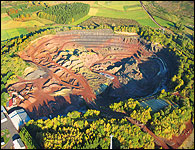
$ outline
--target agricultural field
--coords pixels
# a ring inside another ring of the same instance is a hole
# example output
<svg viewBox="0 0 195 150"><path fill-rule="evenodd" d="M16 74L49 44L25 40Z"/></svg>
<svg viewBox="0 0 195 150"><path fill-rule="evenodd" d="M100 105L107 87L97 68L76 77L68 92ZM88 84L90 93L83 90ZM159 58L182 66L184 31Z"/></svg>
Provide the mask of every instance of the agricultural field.
<svg viewBox="0 0 195 150"><path fill-rule="evenodd" d="M79 20L72 23L69 25L76 25L83 22L89 18L91 18L88 16L94 16L114 18L131 19L135 20L136 21L140 24L142 25L146 25L157 28L159 27L152 21L148 15L143 9L141 6L139 1L89 1L91 2L85 1L77 1L80 2L86 3L90 5L90 9L88 15L84 17ZM54 3L52 2L48 2L48 5L54 5ZM68 3L72 3L76 1L72 1ZM63 2L59 2L57 3L61 3ZM162 23L162 20L161 21Z"/></svg>
<svg viewBox="0 0 195 150"><path fill-rule="evenodd" d="M54 23L53 21L41 18L39 18L36 14L36 6L39 7L42 5L34 3L34 5L31 5L30 2L12 2L14 3L8 2L1 2L2 6L0 7L2 8L1 15L1 41L2 41L13 38L22 34L24 34L23 35L33 31L34 30L36 30L36 27L41 27L53 24ZM17 14L21 15L22 12L24 16L21 16L16 19L14 15ZM31 10L28 10L27 6L31 8ZM24 15L28 14L28 17ZM11 11L15 11L14 13Z"/></svg>
<svg viewBox="0 0 195 150"><path fill-rule="evenodd" d="M87 20L92 17L89 15L87 15L85 16L82 18L81 18L78 20L70 24L71 25L76 25L80 24L86 20Z"/></svg>
<svg viewBox="0 0 195 150"><path fill-rule="evenodd" d="M92 11L90 13L94 16L100 16L114 18L132 19L135 20L142 25L146 25L157 28L158 27L150 18L147 14L142 8L139 1L112 1L108 2L104 1L97 1L91 6ZM94 5L95 3L95 7Z"/></svg>
<svg viewBox="0 0 195 150"><path fill-rule="evenodd" d="M44 26L48 24L52 24L55 22L46 19L40 18L34 14L33 14L31 18L26 21L14 21L7 13L3 13L2 15L1 13L1 39L2 41L8 39L13 38L22 34L26 34L30 31L27 30L34 27L39 27Z"/></svg>
<svg viewBox="0 0 195 150"><path fill-rule="evenodd" d="M174 30L175 27L176 29L178 25L182 25L184 29L183 28L183 33L191 34L192 35L194 31L194 2L192 1L177 1L179 2L171 1L143 1L144 4L147 9L153 16L156 20L156 21L164 26L169 27ZM181 30L180 33L182 33Z"/></svg>
<svg viewBox="0 0 195 150"><path fill-rule="evenodd" d="M138 1L89 1L91 2L83 1L85 2L81 1L80 2L86 3L90 5L90 9L88 15L85 16L76 21L71 23L70 25L77 25L82 23L94 16L112 18L129 19L137 21L140 25L146 25L151 27L158 28L158 26L152 21L148 15L143 9ZM29 31L36 30L36 27L42 27L56 24L52 21L47 19L41 18L36 15L36 12L33 13L32 12L30 18L18 21L14 20L6 13L1 13L1 31L2 35L1 36L1 40L4 40L12 38L18 36L22 34L27 34ZM168 27L169 26L173 26L172 22L167 21L155 16L156 21L163 25L164 26ZM66 3L64 2L60 2L56 3L47 1L43 1L43 3L45 3L49 6L56 5L54 4ZM3 3L3 6L7 8L12 7L16 8L15 7L10 4L12 3ZM72 3L75 1L72 1L68 3ZM20 5L16 7L17 9Z"/></svg>

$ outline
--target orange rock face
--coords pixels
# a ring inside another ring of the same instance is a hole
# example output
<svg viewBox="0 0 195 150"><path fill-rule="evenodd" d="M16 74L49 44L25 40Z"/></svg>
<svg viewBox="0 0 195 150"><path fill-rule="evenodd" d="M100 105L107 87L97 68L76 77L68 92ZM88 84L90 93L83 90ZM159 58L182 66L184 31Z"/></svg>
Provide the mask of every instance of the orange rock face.
<svg viewBox="0 0 195 150"><path fill-rule="evenodd" d="M25 108L29 113L34 115L38 118L40 116L46 116L56 110L66 106L63 105L66 104L71 103L71 95L82 96L87 103L94 103L96 96L93 88L89 85L93 84L86 77L91 75L84 76L81 70L83 68L87 70L84 74L91 73L92 78L102 78L111 82L115 88L119 88L121 85L116 75L112 74L118 71L120 68L113 69L110 72L106 69L111 65L122 60L123 59L132 57L140 62L140 58L134 55L140 53L146 57L151 56L153 52L145 51L136 38L117 36L112 35L109 33L102 32L102 37L107 36L107 38L103 41L101 37L99 44L94 44L98 39L98 35L96 35L92 32L87 34L85 38L81 37L85 35L85 31L79 31L84 33L54 35L42 38L36 41L23 51L18 54L23 60L30 61L37 65L40 68L45 71L45 74L38 78L33 80L26 80L19 77L20 81L9 88L19 93L24 97L28 97L29 98L19 102L19 106ZM50 95L58 93L63 89L66 89L71 92L65 94L62 99ZM93 43L87 38L87 36L94 36ZM25 85L30 83L32 85L30 89ZM101 72L107 75L100 75ZM142 76L139 72L137 75Z"/></svg>

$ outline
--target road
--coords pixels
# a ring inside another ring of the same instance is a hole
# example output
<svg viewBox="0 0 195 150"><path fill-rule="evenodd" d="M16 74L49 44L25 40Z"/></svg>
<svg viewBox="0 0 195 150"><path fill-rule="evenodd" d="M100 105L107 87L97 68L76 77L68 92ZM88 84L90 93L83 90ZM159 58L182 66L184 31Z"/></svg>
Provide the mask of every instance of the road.
<svg viewBox="0 0 195 150"><path fill-rule="evenodd" d="M158 23L157 23L150 13L148 12L146 8L143 4L141 0L140 2L141 6L142 6L149 16L153 21L154 23L158 25L158 26L164 30L171 32L173 34L174 34L173 31L172 31L169 29L162 26Z"/></svg>
<svg viewBox="0 0 195 150"><path fill-rule="evenodd" d="M143 4L141 0L140 3L141 5L147 13L153 21L153 22L159 26L160 28L165 29L164 27L157 23L150 13L149 13Z"/></svg>
<svg viewBox="0 0 195 150"><path fill-rule="evenodd" d="M1 130L8 129L10 133L11 137L7 144L1 149L12 149L13 143L12 138L14 134L18 134L18 132L12 123L8 115L6 114L5 114L7 118L7 121L1 124Z"/></svg>

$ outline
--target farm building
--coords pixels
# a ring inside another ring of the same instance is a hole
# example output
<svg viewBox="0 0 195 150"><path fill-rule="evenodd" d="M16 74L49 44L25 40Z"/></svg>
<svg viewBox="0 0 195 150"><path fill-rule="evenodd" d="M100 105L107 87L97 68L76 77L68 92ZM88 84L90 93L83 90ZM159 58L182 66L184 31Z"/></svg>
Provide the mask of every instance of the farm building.
<svg viewBox="0 0 195 150"><path fill-rule="evenodd" d="M9 116L13 124L18 131L19 129L23 124L29 122L27 121L31 120L27 113L26 113L24 109L19 109L15 110L13 112L9 113Z"/></svg>

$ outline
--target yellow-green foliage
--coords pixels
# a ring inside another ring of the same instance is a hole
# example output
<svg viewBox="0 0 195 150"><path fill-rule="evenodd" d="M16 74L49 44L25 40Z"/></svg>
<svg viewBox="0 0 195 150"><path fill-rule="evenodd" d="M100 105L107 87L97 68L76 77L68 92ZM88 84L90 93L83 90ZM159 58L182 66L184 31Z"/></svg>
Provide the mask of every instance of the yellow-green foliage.
<svg viewBox="0 0 195 150"><path fill-rule="evenodd" d="M142 123L146 124L149 119L151 119L151 114L150 116L151 109L150 107L146 109L141 106L140 106L139 102L131 98L124 102L122 101L118 102L120 103L115 103L111 105L110 104L110 108L114 110L114 111L126 113L126 114L131 115L129 116L137 120L142 122Z"/></svg>
<svg viewBox="0 0 195 150"><path fill-rule="evenodd" d="M72 93L72 90L70 89L64 89L57 91L49 95L54 96L66 96Z"/></svg>
<svg viewBox="0 0 195 150"><path fill-rule="evenodd" d="M56 149L54 148L63 149L70 149L74 148L81 149L93 149L97 148L108 149L110 145L110 135L112 134L116 140L120 142L118 143L114 140L112 145L116 148L126 149L133 148L139 148L154 149L154 140L149 134L144 132L137 126L130 123L125 119L118 120L116 119L111 119L101 118L97 119L96 116L101 117L99 111L93 110L89 110L83 115L76 111L69 113L67 117L61 117L59 116L50 120L50 119L43 121L42 119L37 121L31 120L26 124L27 128L32 135L39 143L44 149Z"/></svg>
<svg viewBox="0 0 195 150"><path fill-rule="evenodd" d="M184 107L174 109L170 114L170 107L171 106L167 107L165 111L162 111L162 110L159 112L154 114L154 117L152 122L151 123L153 129L155 134L164 138L171 139L173 135L179 136L185 128L185 122L189 120L191 117L191 113L192 109L191 107L187 107L183 106Z"/></svg>

